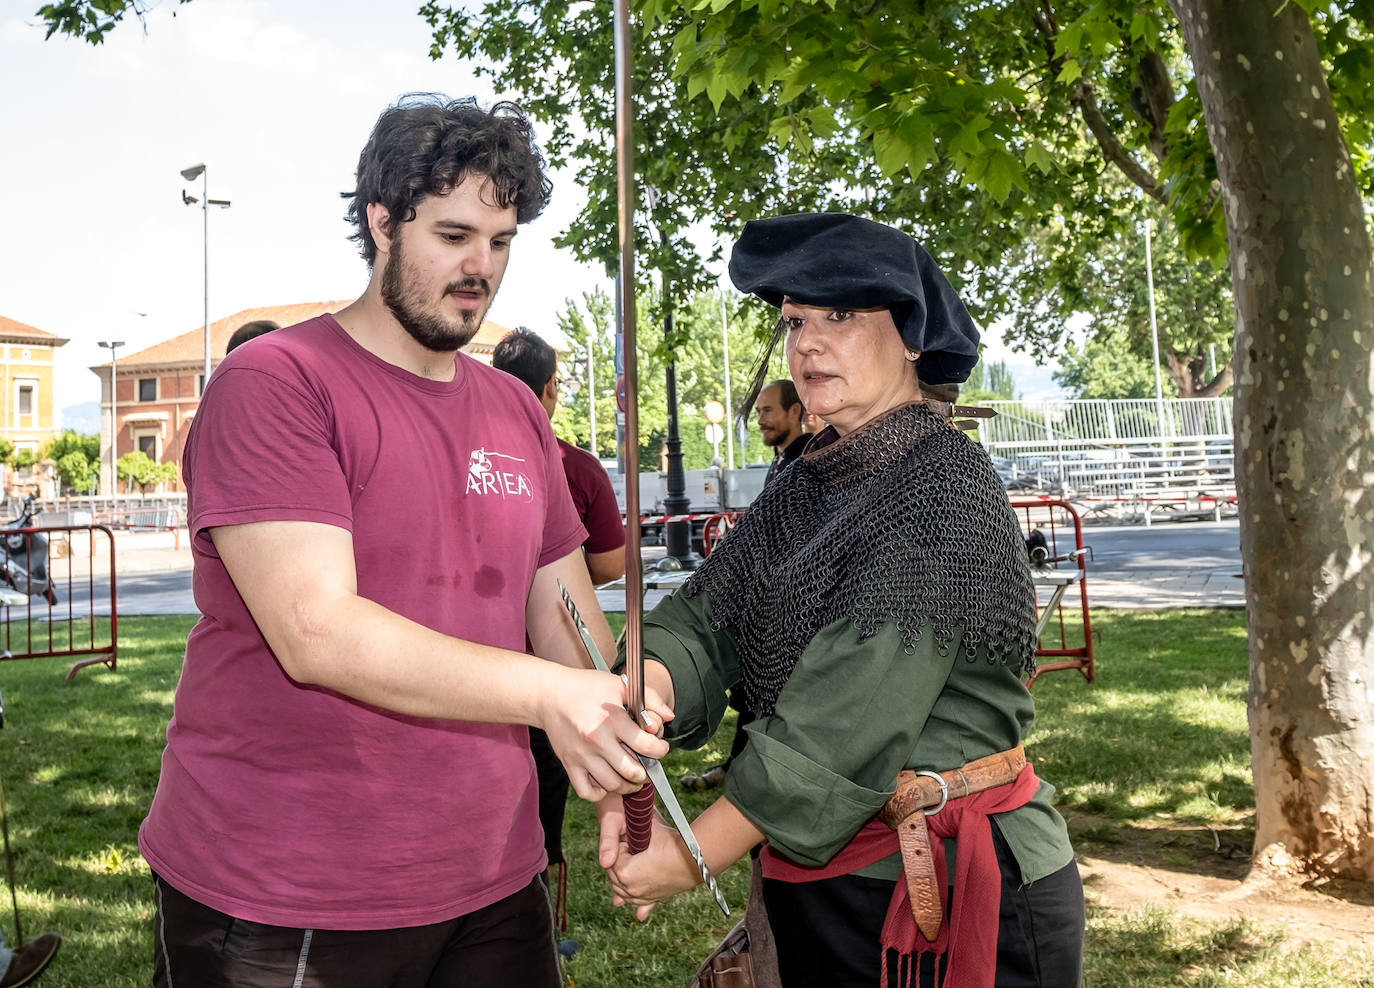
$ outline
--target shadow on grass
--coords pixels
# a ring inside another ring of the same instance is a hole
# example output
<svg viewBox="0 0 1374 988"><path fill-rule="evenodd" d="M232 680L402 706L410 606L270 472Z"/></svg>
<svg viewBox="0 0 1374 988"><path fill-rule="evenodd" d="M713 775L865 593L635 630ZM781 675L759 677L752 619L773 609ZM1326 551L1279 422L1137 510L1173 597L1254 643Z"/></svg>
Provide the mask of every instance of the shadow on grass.
<svg viewBox="0 0 1374 988"><path fill-rule="evenodd" d="M1132 986L1142 988L1197 984L1197 975L1204 971L1218 972L1245 968L1261 961L1271 953L1275 945L1274 938L1256 934L1244 921L1230 922L1199 936L1187 939L1180 936L1180 924L1176 917L1159 910L1145 910L1120 920L1105 911L1090 907L1088 932L1085 941L1085 986Z"/></svg>
<svg viewBox="0 0 1374 988"><path fill-rule="evenodd" d="M1058 787L1060 804L1069 810L1099 814L1119 823L1138 823L1165 818L1191 823L1236 825L1254 812L1245 705L1248 665L1243 611L1171 611L1167 612L1100 612L1092 617L1101 638L1097 649L1097 682L1089 683L1073 672L1052 673L1036 683L1037 723L1026 741L1039 773Z"/></svg>
<svg viewBox="0 0 1374 988"><path fill-rule="evenodd" d="M1149 827L1093 822L1095 818L1066 811L1070 835L1075 849L1079 854L1113 863L1148 867L1159 870L1239 881L1248 873L1254 831L1248 827L1222 830L1193 827Z"/></svg>

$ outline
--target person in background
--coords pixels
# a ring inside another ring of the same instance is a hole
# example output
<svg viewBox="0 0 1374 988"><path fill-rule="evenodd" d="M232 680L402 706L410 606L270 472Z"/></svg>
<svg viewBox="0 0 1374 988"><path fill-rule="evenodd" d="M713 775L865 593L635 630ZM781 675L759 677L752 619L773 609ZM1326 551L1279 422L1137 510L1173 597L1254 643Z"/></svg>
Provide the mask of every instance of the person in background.
<svg viewBox="0 0 1374 988"><path fill-rule="evenodd" d="M276 321L263 319L251 321L239 326L230 337L226 345L225 355L227 355L241 345L259 336L280 328Z"/></svg>
<svg viewBox="0 0 1374 988"><path fill-rule="evenodd" d="M601 585L619 579L625 572L624 548L625 544L624 526L609 476L595 455L561 439L557 439L574 504L589 535L583 545L588 571L594 584ZM507 334L493 350L492 366L516 377L531 388L551 421L559 403L557 352L533 330L520 326Z"/></svg>
<svg viewBox="0 0 1374 988"><path fill-rule="evenodd" d="M582 547L585 562L593 584L604 584L620 578L625 573L624 527L610 479L598 459L587 451L557 439L572 499L588 536ZM566 932L567 868L560 839L569 784L567 774L542 730L530 727L530 745L539 782L539 814L549 861L547 879L555 899L555 912L562 928ZM519 379L531 389L551 420L558 406L558 378L557 355L555 349L529 328L519 327L507 334L493 349L492 366ZM560 940L559 954L570 957L578 948L575 940Z"/></svg>
<svg viewBox="0 0 1374 988"><path fill-rule="evenodd" d="M804 430L805 411L794 384L790 379L779 379L771 382L761 389L755 403L755 410L761 436L765 444L774 449L774 459L769 467L765 485L772 482L782 468L802 454L810 437Z"/></svg>

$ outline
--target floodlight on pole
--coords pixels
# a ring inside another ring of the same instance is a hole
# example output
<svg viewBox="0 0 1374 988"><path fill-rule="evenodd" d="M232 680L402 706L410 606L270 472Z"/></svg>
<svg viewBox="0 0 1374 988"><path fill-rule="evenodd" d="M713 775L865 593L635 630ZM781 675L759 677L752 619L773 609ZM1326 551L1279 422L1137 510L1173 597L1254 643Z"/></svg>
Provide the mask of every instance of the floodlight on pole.
<svg viewBox="0 0 1374 988"><path fill-rule="evenodd" d="M204 361L202 387L207 383L211 370L211 354L210 325L208 315L208 208L212 205L227 209L231 204L229 200L211 200L208 195L208 168L203 162L181 169L180 174L185 181L193 181L198 177L202 179L203 186L199 204L203 214L203 278L204 292L203 299L204 313ZM194 206L199 201L183 189L182 198L184 204Z"/></svg>
<svg viewBox="0 0 1374 988"><path fill-rule="evenodd" d="M117 494L117 432L116 397L117 349L125 345L124 341L113 340L105 341L97 341L99 346L111 350L110 407L110 484L111 512L114 513Z"/></svg>

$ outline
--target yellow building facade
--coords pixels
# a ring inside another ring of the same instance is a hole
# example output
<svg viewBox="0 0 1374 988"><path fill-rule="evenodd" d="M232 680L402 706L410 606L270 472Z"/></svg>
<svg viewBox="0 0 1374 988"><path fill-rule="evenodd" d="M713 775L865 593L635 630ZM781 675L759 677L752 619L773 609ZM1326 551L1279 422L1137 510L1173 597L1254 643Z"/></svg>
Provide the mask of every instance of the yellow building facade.
<svg viewBox="0 0 1374 988"><path fill-rule="evenodd" d="M54 403L54 366L55 350L70 341L1 315L0 317L0 436L12 443L17 450L28 449L36 452L57 433Z"/></svg>

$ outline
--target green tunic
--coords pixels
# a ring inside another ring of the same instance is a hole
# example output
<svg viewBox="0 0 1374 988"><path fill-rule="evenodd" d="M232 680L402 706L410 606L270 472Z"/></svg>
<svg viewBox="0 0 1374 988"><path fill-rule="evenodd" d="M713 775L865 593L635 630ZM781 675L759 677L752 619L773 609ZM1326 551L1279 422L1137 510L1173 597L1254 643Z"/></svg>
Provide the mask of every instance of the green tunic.
<svg viewBox="0 0 1374 988"><path fill-rule="evenodd" d="M724 795L786 856L803 865L820 866L835 856L895 791L897 771L904 769L943 771L1015 746L1030 731L1035 703L1014 670L979 651L974 661L964 658L957 640L940 650L933 634L922 633L919 644L907 648L892 624L863 641L847 620L827 626L811 640L779 696L774 714L750 722L748 745L731 763ZM676 745L695 749L709 741L727 708L726 690L740 678L734 637L729 629L712 630L710 594L673 594L644 618L644 657L664 663L673 678L676 716L668 725L668 739ZM995 817L1028 885L1069 864L1073 854L1062 817L1050 805L1054 787L1043 781L1028 804ZM866 876L896 879L901 869L897 855L862 870Z"/></svg>

